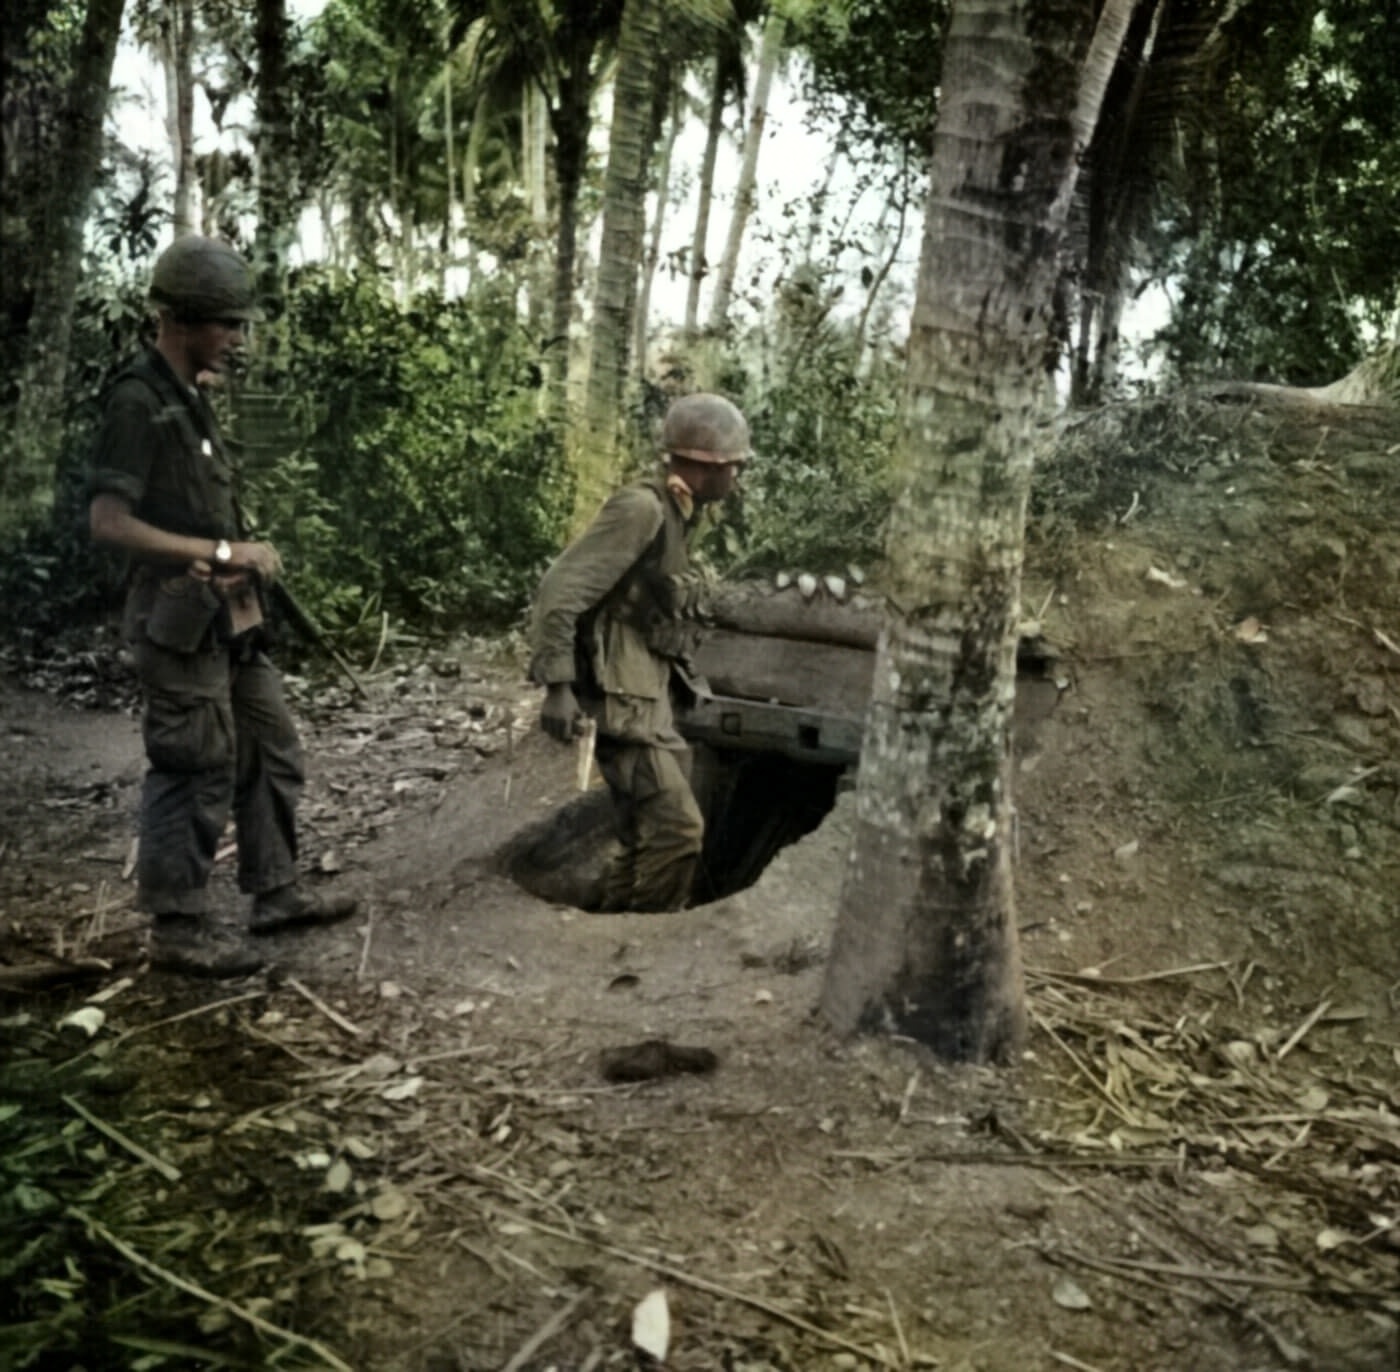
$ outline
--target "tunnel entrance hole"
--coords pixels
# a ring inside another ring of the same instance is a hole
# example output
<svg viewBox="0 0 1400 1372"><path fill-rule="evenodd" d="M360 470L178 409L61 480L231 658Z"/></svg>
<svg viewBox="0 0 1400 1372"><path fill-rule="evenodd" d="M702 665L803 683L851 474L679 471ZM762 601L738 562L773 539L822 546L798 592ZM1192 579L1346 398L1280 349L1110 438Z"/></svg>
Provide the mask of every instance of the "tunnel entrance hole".
<svg viewBox="0 0 1400 1372"><path fill-rule="evenodd" d="M780 850L815 830L833 807L846 769L842 766L799 761L781 754L727 749L699 743L693 747L691 783L706 820L705 844L692 892L691 905L708 903L752 886ZM516 884L542 899L586 910L597 910L604 866L614 843L610 800L605 789L595 789L573 800L513 838L500 853L501 868Z"/></svg>

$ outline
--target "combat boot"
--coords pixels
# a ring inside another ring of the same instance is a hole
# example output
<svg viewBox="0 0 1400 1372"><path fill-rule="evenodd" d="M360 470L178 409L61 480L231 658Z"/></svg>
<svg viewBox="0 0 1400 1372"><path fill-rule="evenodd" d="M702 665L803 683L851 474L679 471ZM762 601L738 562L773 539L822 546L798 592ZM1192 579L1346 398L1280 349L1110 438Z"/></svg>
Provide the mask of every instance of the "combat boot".
<svg viewBox="0 0 1400 1372"><path fill-rule="evenodd" d="M264 960L235 932L212 923L200 916L174 914L155 916L150 948L150 963L152 970L206 978L232 978L250 975L264 967Z"/></svg>
<svg viewBox="0 0 1400 1372"><path fill-rule="evenodd" d="M264 935L300 927L336 923L353 915L359 904L355 898L347 895L327 896L308 894L294 883L256 896L250 919L249 932L255 935Z"/></svg>

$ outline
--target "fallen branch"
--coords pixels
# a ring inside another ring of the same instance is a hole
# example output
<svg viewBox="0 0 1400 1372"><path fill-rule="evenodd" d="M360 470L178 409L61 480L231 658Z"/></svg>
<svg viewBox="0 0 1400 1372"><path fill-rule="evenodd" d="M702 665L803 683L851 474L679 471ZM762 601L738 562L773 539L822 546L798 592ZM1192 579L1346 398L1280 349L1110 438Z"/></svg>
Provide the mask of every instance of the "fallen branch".
<svg viewBox="0 0 1400 1372"><path fill-rule="evenodd" d="M832 1346L857 1355L878 1366L892 1368L900 1365L885 1350L866 1347L822 1328L777 1304L686 1272L682 1270L582 1232L570 1232L536 1220L517 1211L511 1211L512 1219L550 1237L590 1246L599 1251L645 1268L685 1286L748 1306L783 1322Z"/></svg>
<svg viewBox="0 0 1400 1372"><path fill-rule="evenodd" d="M69 1207L65 1213L76 1219L133 1264L179 1290L231 1315L263 1333L308 1349L336 1372L355 1372L352 1367L319 1342L278 1326L232 1301L209 1292L199 1285L165 1269L139 1253L117 1237L101 1223L75 1207Z"/></svg>
<svg viewBox="0 0 1400 1372"><path fill-rule="evenodd" d="M72 1096L65 1094L60 1097L65 1104L95 1129L156 1171L168 1181L173 1183L181 1180L182 1174L179 1169L148 1151L117 1129L89 1111Z"/></svg>
<svg viewBox="0 0 1400 1372"><path fill-rule="evenodd" d="M1331 1007L1333 1002L1324 998L1280 1048L1276 1055L1276 1060L1280 1062L1293 1050Z"/></svg>
<svg viewBox="0 0 1400 1372"><path fill-rule="evenodd" d="M1122 986L1142 984L1228 968L1233 965L1229 960L1170 968L1161 971L1114 977L1095 975L1091 973L1070 973L1038 968L1025 968L1027 977L1070 982L1077 985L1096 986Z"/></svg>
<svg viewBox="0 0 1400 1372"><path fill-rule="evenodd" d="M587 1292L579 1292L568 1303L552 1314L549 1318L518 1350L502 1368L500 1372L522 1372L530 1358L550 1341L568 1322L586 1297Z"/></svg>
<svg viewBox="0 0 1400 1372"><path fill-rule="evenodd" d="M102 959L87 959L78 961L27 963L0 967L0 992L18 992L42 990L96 980L111 972L112 964Z"/></svg>
<svg viewBox="0 0 1400 1372"><path fill-rule="evenodd" d="M297 979L288 977L285 984L295 991L338 1027L355 1037L363 1037L366 1031L335 1010Z"/></svg>
<svg viewBox="0 0 1400 1372"><path fill-rule="evenodd" d="M1269 1274L1212 1269L1183 1264L1157 1262L1148 1260L1097 1257L1060 1246L1050 1251L1085 1266L1111 1272L1120 1271L1141 1272L1200 1281L1210 1284L1218 1283L1320 1296L1344 1295L1352 1296L1368 1294L1350 1289L1344 1291L1304 1279L1276 1276Z"/></svg>

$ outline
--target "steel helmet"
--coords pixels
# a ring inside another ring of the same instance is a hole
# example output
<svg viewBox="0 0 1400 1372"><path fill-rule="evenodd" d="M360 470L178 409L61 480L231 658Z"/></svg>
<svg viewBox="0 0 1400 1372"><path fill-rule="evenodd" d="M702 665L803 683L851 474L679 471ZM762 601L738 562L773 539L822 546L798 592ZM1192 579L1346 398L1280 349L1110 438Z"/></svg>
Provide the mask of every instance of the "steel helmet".
<svg viewBox="0 0 1400 1372"><path fill-rule="evenodd" d="M679 398L670 405L664 418L661 445L667 453L697 461L718 464L730 464L745 461L749 456L750 429L741 411L727 399L712 393L698 393Z"/></svg>
<svg viewBox="0 0 1400 1372"><path fill-rule="evenodd" d="M178 238L160 254L154 266L149 291L151 300L172 310L180 319L191 323L217 319L256 321L266 317L256 304L253 276L247 264L234 248L225 242L194 235L185 235Z"/></svg>

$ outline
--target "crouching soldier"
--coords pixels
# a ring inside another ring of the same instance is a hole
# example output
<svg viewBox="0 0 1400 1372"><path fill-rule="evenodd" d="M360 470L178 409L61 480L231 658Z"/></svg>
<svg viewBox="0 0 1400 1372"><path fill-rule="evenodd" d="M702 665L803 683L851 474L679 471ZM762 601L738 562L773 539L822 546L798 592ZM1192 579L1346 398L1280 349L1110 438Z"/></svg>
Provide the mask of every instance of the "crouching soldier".
<svg viewBox="0 0 1400 1372"><path fill-rule="evenodd" d="M588 529L555 560L541 581L533 611L531 678L546 689L540 723L549 736L565 742L581 734L586 716L597 724L596 758L611 795L618 848L605 873L600 909L608 911L662 911L682 909L688 902L704 837L703 817L688 781L688 751L673 720L672 697L690 642L686 619L691 581L688 541L702 507L726 499L749 455L749 428L743 415L730 401L713 394L694 394L674 401L665 415L661 443L665 466L654 476L621 489L606 502Z"/></svg>

